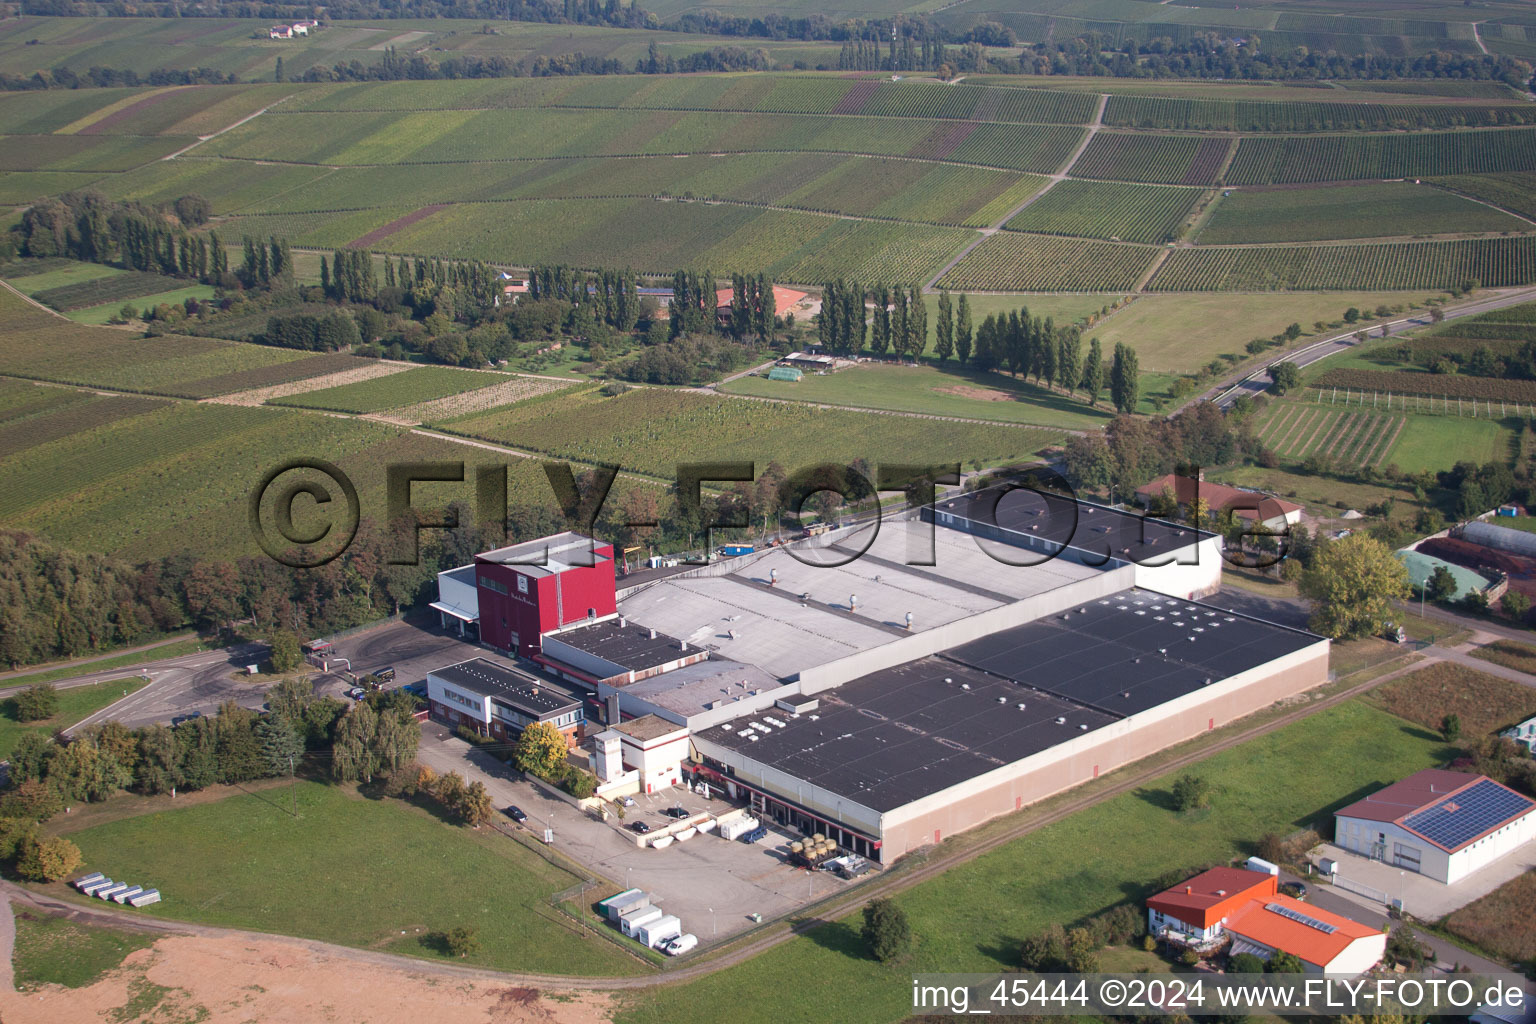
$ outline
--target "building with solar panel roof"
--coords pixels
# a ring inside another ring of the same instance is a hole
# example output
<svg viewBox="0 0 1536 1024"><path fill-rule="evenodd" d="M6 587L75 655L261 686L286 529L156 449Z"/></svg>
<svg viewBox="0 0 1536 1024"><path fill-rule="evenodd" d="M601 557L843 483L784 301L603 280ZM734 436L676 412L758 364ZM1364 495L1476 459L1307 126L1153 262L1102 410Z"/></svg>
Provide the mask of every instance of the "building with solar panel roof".
<svg viewBox="0 0 1536 1024"><path fill-rule="evenodd" d="M1344 849L1451 885L1536 838L1536 801L1482 775L1433 769L1414 774L1335 812L1335 844Z"/></svg>

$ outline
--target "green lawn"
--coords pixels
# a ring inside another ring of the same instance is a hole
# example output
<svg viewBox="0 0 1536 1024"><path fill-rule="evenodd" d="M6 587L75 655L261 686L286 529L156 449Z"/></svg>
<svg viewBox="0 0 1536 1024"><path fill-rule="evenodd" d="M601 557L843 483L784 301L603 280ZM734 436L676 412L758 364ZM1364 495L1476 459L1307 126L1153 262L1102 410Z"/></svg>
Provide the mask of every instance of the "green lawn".
<svg viewBox="0 0 1536 1024"><path fill-rule="evenodd" d="M30 991L52 983L75 989L91 984L102 974L120 965L127 954L152 944L154 936L94 925L83 925L61 918L26 910L16 912L16 935L12 962L17 990Z"/></svg>
<svg viewBox="0 0 1536 1024"><path fill-rule="evenodd" d="M14 706L10 700L0 701L0 757L8 757L22 733L37 732L47 735L72 725L140 688L145 684L143 678L129 675L120 680L58 690L59 710L53 717L39 722L22 723L15 718ZM10 686L17 685L17 681L5 681L3 685ZM26 679L18 681L30 685ZM93 667L84 671L97 670Z"/></svg>
<svg viewBox="0 0 1536 1024"><path fill-rule="evenodd" d="M187 297L202 300L214 298L215 291L211 286L198 284L163 292L110 302L69 311L66 316L79 323L101 325L118 316L124 305L130 305L140 311L153 308L161 304L180 305Z"/></svg>
<svg viewBox="0 0 1536 1024"><path fill-rule="evenodd" d="M1094 411L1081 399L1018 381L1000 373L981 373L960 369L952 363L944 371L927 366L865 364L822 376L809 373L797 382L774 381L755 376L742 378L720 389L728 393L798 400L840 405L1063 427L1071 429L1093 429L1108 421L1112 412L1103 405Z"/></svg>
<svg viewBox="0 0 1536 1024"><path fill-rule="evenodd" d="M475 928L484 948L468 962L502 969L561 974L635 974L641 966L603 938L580 934L558 920L546 897L574 885L578 879L503 834L449 825L427 811L395 800L366 798L348 787L301 781L297 786L299 818L291 818L286 787L112 821L69 834L85 855L87 868L159 887L165 900L141 911L169 918L299 936L414 955L439 956L426 935L462 925Z"/></svg>
<svg viewBox="0 0 1536 1024"><path fill-rule="evenodd" d="M1015 968L1021 939L1054 923L1072 922L1129 898L1141 898L1156 875L1253 853L1262 834L1330 824L1332 810L1408 773L1442 763L1449 753L1438 736L1354 700L1202 761L1194 771L1216 784L1212 810L1186 818L1169 809L1170 776L1081 812L951 869L895 897L909 916L917 944L911 956L888 968L866 957L858 933L858 915L850 915L706 979L639 995L617 1019L625 1024L706 1019L722 1005L731 1005L735 1021L776 1023L786 1016L784 993L803 990L807 979L815 979L817 1018L852 1023L904 1019L910 1012L910 975L920 972L991 972Z"/></svg>
<svg viewBox="0 0 1536 1024"><path fill-rule="evenodd" d="M1515 422L1451 416L1410 415L1402 432L1382 463L1395 464L1404 472L1449 470L1457 461L1469 460L1480 464L1492 461L1502 464L1508 461Z"/></svg>
<svg viewBox="0 0 1536 1024"><path fill-rule="evenodd" d="M1313 323L1342 321L1344 311L1352 306L1366 311L1382 304L1393 305L1424 301L1421 292L1316 293L1295 292L1291 293L1239 293L1143 295L1087 333L1099 338L1106 353L1112 352L1116 343L1126 343L1137 350L1142 369L1190 373L1225 353L1245 354L1246 344L1255 337L1272 337L1295 321L1309 335L1314 332Z"/></svg>

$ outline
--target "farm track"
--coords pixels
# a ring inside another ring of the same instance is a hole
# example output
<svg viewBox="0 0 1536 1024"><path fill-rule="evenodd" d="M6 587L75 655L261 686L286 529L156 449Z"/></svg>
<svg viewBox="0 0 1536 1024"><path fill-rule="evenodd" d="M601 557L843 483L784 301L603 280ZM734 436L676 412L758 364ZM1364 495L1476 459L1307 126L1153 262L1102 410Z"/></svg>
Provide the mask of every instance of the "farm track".
<svg viewBox="0 0 1536 1024"><path fill-rule="evenodd" d="M1039 190L1002 216L997 222L979 231L978 237L966 246L924 284L923 291L931 293L938 282L978 246L1061 181L1066 179L1071 168L1080 158L1103 124L1103 117L1109 98L1109 94L1100 94L1093 121L1086 126L1086 130L1078 145L1053 174L1049 175L1046 184Z"/></svg>
<svg viewBox="0 0 1536 1024"><path fill-rule="evenodd" d="M4 279L0 279L0 285L30 305L51 315L72 324L77 323L63 314L37 301L31 297L19 291Z"/></svg>
<svg viewBox="0 0 1536 1024"><path fill-rule="evenodd" d="M293 98L296 94L290 94L259 110L215 132L205 136L201 136L194 142L180 150L161 158L162 161L172 161L206 142L218 137L262 115L276 106Z"/></svg>
<svg viewBox="0 0 1536 1024"><path fill-rule="evenodd" d="M763 934L749 935L715 957L649 976L604 978L512 973L467 967L300 938L280 938L333 959L379 965L447 978L471 978L513 983L555 990L644 990L696 980L744 962L851 913L868 900L891 896L1091 807L1134 790L1151 781L1350 700L1387 681L1434 663L1428 659L1381 673L1324 698L1313 700L1258 724L1242 727L1214 743L1161 762L1121 770L1122 779L1104 788L1069 800L947 855L942 851L909 869L893 868L892 872L807 909L812 916L766 925ZM11 882L0 882L0 892L16 902L80 922L108 924L150 933L270 940L273 934L172 921L57 899Z"/></svg>

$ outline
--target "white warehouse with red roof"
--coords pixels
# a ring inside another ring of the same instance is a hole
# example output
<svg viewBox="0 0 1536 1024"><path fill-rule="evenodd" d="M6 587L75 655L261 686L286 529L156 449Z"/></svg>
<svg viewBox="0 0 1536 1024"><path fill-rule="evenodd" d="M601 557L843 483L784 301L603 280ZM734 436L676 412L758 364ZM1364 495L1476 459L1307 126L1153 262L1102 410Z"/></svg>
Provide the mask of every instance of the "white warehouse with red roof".
<svg viewBox="0 0 1536 1024"><path fill-rule="evenodd" d="M1335 812L1335 844L1344 849L1451 885L1536 838L1536 801L1482 775L1431 768L1414 774Z"/></svg>

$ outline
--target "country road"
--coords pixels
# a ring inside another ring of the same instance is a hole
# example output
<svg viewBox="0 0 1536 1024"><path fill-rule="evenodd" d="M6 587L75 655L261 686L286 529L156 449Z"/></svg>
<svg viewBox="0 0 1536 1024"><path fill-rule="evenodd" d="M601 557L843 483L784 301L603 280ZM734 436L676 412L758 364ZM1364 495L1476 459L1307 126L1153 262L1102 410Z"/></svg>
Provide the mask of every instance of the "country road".
<svg viewBox="0 0 1536 1024"><path fill-rule="evenodd" d="M1359 344L1354 335L1361 330L1368 330L1372 338L1380 338L1384 327L1390 336L1434 324L1430 312L1424 311L1389 321L1356 327L1326 336L1298 350L1277 355L1272 362L1288 361L1304 367L1335 354L1349 350ZM1266 368L1261 367L1225 381L1174 410L1174 414L1196 401L1213 401L1221 408L1228 408L1240 397L1251 397L1268 389L1271 382ZM1536 288L1528 287L1504 291L1446 310L1444 321L1483 313L1536 300Z"/></svg>

